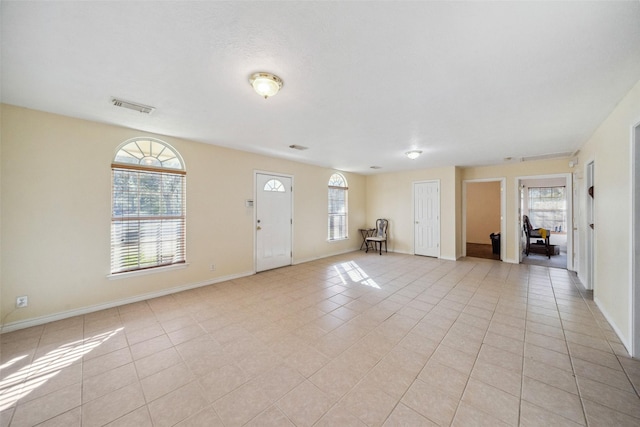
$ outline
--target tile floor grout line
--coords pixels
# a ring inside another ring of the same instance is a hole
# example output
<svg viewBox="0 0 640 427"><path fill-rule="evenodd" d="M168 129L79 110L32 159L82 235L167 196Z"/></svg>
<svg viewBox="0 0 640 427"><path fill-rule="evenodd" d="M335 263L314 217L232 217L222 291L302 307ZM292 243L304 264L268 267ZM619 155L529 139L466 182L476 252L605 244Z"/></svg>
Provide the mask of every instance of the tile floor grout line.
<svg viewBox="0 0 640 427"><path fill-rule="evenodd" d="M583 293L573 281L572 283L578 291L582 301L584 302L595 321L598 329L603 335L608 346L612 353L615 357L622 371L627 379L631 385L637 397L640 399L640 390L636 384L630 378L626 368L620 361L620 357L614 350L609 339L604 332L604 331L600 324L596 319L596 315L593 310L590 304L588 304L584 296L590 292L593 294L593 292L585 289Z"/></svg>
<svg viewBox="0 0 640 427"><path fill-rule="evenodd" d="M529 313L529 300L531 288L531 269L529 266L527 269L527 286L526 301L524 325L524 333L522 347L522 362L521 367L520 386L519 413L518 422L520 425L522 418L522 408L524 400L523 396L524 396L525 369L526 355L527 329L527 325Z"/></svg>
<svg viewBox="0 0 640 427"><path fill-rule="evenodd" d="M442 298L441 297L439 303L435 305L418 320L415 325L404 334L403 337L404 339L422 320L422 319L436 307L437 307L440 302L445 299L448 294L454 289L456 289L454 285ZM402 399L406 394L411 387L408 387L405 391L400 397L395 404L385 419L382 423L383 424L386 422L393 412L397 407L399 405L402 403ZM441 340L437 347L434 350L429 357L425 363L425 367L426 366L431 358L431 357L440 346L442 342L442 340ZM369 370L370 373L376 366L377 366L381 363L384 358L383 356L374 367ZM412 384L417 380L418 380L419 373L415 375L415 376L412 380ZM402 289L404 289L404 287L408 286L412 283L414 283L417 279L417 278L405 285ZM429 286L425 290L429 289L439 281L436 281ZM395 314L397 314L397 310L396 312L392 314L385 319L386 320L390 318ZM454 321L449 328L448 330L447 328L447 334L451 329L455 321ZM399 291L397 291L388 297L384 299L386 299L397 293ZM345 397L343 396L337 403L336 401L336 405ZM432 420L431 420L427 417L421 414L423 416L433 422L436 422ZM417 298L417 296L413 298L410 300L413 301ZM459 315L456 317L456 321L462 312L462 310ZM455 283L461 283L459 282L463 279L462 278L457 282ZM387 356L391 351L391 350L386 353ZM359 385L362 381L362 378L358 383ZM446 275L446 274L442 276L441 275L440 279ZM420 371L421 372L423 368L424 370L424 365ZM408 304L404 304L405 308ZM402 341L402 339L398 341L398 342ZM423 293L424 291L419 294L419 295ZM457 412L457 408L456 406L456 410ZM455 414L454 412L454 416L455 418ZM319 419L318 422L320 421Z"/></svg>
<svg viewBox="0 0 640 427"><path fill-rule="evenodd" d="M491 319L489 319L489 324L486 329L482 338L479 350L475 357L474 362L468 375L461 395L456 406L456 410L450 423L450 426L456 418L464 397L466 391L469 383L471 379L473 371L476 365L486 337L496 312L496 309L500 301L500 297L499 297L493 310ZM473 407L477 410L493 418L497 418L481 409ZM481 285L476 288L476 290L473 295L477 295L476 294ZM501 286L502 287L506 282L506 278ZM483 279L490 273L487 272ZM465 308L469 306L468 302L465 306ZM461 313L465 312L463 310ZM508 267L511 269L511 266Z"/></svg>
<svg viewBox="0 0 640 427"><path fill-rule="evenodd" d="M420 264L416 262L404 262L411 259L407 257L399 257L386 261L394 261L390 263L368 263L362 268L376 267L376 272L371 274L371 278L384 277L384 287L392 292L386 295L383 299L361 311L356 310L356 315L340 325L347 325L367 312L372 313L373 307L385 301L391 302L399 307L388 309L392 312L381 320L375 320L375 326L370 327L365 323L354 322L352 326L366 329L366 333L358 338L340 352L338 356L327 357L329 363L353 348L363 339L376 331L382 325L397 315L398 322L391 322L397 328L389 328L384 330L385 335L388 331L394 344L387 349L366 372L359 377L357 383L341 396L328 409L323 411L319 418L315 421L314 425L325 423L340 416L338 413L327 415L343 401L345 397L357 387L365 382L373 370L382 363L391 354L397 351L400 357L404 350L400 343L408 337L424 320L432 311L438 307L442 309L457 312L454 319L447 318L440 315L432 319L446 320L449 325L444 329L444 334L415 375L412 375L411 382L399 398L389 395L395 402L389 400L390 408L382 423L400 415L400 411L396 412L412 385L417 381L419 376L438 349L444 346L452 348L450 344L456 341L447 342L449 345L443 343L444 339L459 325L465 324L472 319L465 316L465 322L460 320L468 307L477 307L472 305L476 296L490 296L496 299L491 312L491 316L486 326L469 372L466 376L460 397L457 401L451 420L452 424L461 413L462 398L465 393L474 370L478 365L480 352L485 344L484 342L489 333L491 325L501 323L496 321L498 314L505 316L518 315L519 309L514 308L513 303L520 304L520 299L524 299L525 303L522 360L520 381L520 393L518 409L518 420L516 424L520 424L522 415L525 371L525 353L524 348L527 343L527 339L535 330L530 331L526 328L529 321L535 322L532 317L535 311L529 312L529 308L533 306L534 294L531 292L536 290L535 280L537 271L544 273L548 282L541 290L548 287L552 294L555 312L558 316L564 343L571 365L571 371L576 385L577 393L580 399L583 417L588 426L585 403L592 401L582 397L582 393L577 385L576 366L573 361L583 361L582 357L574 358L569 348L570 343L567 339L567 334L577 326L575 315L581 316L581 310L582 304L586 305L591 318L596 322L597 330L604 335L603 339L607 342L608 348L612 351L626 378L633 387L636 397L638 392L630 378L628 370L622 363L621 356L614 351L613 345L615 341L608 335L598 311L597 307L591 300L587 301L588 295L580 289L580 282L575 280L574 276L570 274L566 277L555 273L554 269L548 268L537 270L535 266L527 266L507 265L490 262L488 268L477 262L471 262L467 264L463 262L450 263L445 261L440 261L436 264L430 264L428 269L422 270L418 273L408 270ZM313 301L318 292L336 285L329 280L330 279L321 273L337 262L347 259L346 257L336 256L331 263L318 263L313 269L301 269L291 270L297 278L293 278L292 274L286 275L271 275L268 280L263 283L258 280L250 281L238 280L236 288L230 284L215 286L216 292L199 290L180 293L178 297L170 295L170 300L158 300L159 303L147 301L117 308L115 312L119 323L124 329L128 325L127 330L129 334L124 333L124 342L129 353L134 370L135 376L134 380L139 386L142 397L142 405L124 414L119 414L117 418L107 421L110 423L127 418L129 422L133 412L140 411L136 416L146 417L152 423L152 410L143 393L138 367L132 353L132 339L137 344L149 341L155 338L146 338L140 341L140 337L147 337L153 335L153 331L139 332L158 324L162 331L161 336L165 336L169 340L170 348L174 349L179 356L179 361L193 374L192 368L188 365L184 356L177 348L177 342L187 338L184 343L203 337L216 341L213 335L201 326L207 319L200 321L194 312L188 311L192 302L202 298L203 303L197 305L200 312L213 310L225 315L230 323L226 323L220 328L216 328L216 331L229 327L238 328L248 333L260 343L266 345L269 350L273 351L271 344L275 343L276 339L270 336L295 336L295 332L300 330L325 315L329 314L320 309L324 314L318 315L312 311L320 303L316 301L305 305L308 301ZM21 420L24 424L26 406L18 413L17 409L22 405L31 404L36 398L51 397L60 390L79 386L80 394L80 404L64 411L59 413L50 412L47 419L38 420L37 423L51 422L54 418L60 417L58 421L63 420L70 420L76 417L79 425L90 420L84 420L84 412L88 407L84 404L85 386L85 366L88 361L82 356L78 364L80 368L80 381L62 387L56 384L57 388L45 389L46 393L22 402L16 402L14 406L9 408L6 413L3 413L2 424L8 426L15 422L16 424ZM29 351L34 351L34 358L38 351L46 351L47 346L58 345L58 341L52 344L51 340L57 337L70 336L78 332L69 330L65 333L61 332L64 328L62 323L57 323L48 327L44 325L39 329L35 330L36 334L26 334L14 341L27 343L37 334L37 339ZM265 323L274 324L282 319L291 318L305 321L292 329L285 327L286 331L281 335L270 332L255 336L254 333L265 328L255 329L256 318L262 319ZM288 304L282 303L287 292L295 292L295 299L289 302L299 302L294 310L283 310L281 316L272 317L269 311L259 311L260 304L266 304L259 296L266 294L273 295L271 303L275 313L279 311ZM183 325L176 329L178 322L168 323L172 320L181 318L186 316L202 329L202 333L196 336L191 336L189 332L175 335L176 341L170 338L169 328L172 332L183 331L189 327ZM364 293L356 282L349 282L347 287L335 295L343 294L351 299L349 303L353 302L368 295L374 296L377 292L369 290ZM293 424L293 418L278 407L276 400L250 419L242 422L249 424L261 416L273 416L278 412L287 420ZM190 413L176 422L180 423L205 411L211 411L208 415L222 419L210 399L204 398L205 405L194 413ZM89 329L94 329L97 325L91 326L87 323L88 315L82 315L82 326L77 329L81 330L82 340L87 339ZM422 303L429 304L428 311L422 312L422 309L415 308L423 313L417 318L417 313L407 309L415 301ZM432 295L439 300L435 305L418 298L430 289L433 289ZM430 346L409 346L406 351L412 351L419 355L425 355ZM611 404L598 404L611 411L613 417L615 413L633 418L628 412L623 412L611 407ZM366 424L349 406L341 409L345 413ZM402 357L394 358L393 362L411 361L411 366L419 366L415 362L422 358L408 359ZM199 394L204 397L198 377L194 376L193 380L188 384L194 383L198 388L192 387L193 391L199 390ZM236 390L254 380L263 374L256 374L239 386L232 390ZM468 408L478 412L478 416L485 414L497 418L489 413L474 406ZM185 310L187 314L173 314L164 315L164 307L171 310L175 310L175 313ZM115 346L109 346L107 352L96 357L112 354L121 349L114 350ZM546 411L551 416L556 414L544 408L526 401L528 404ZM154 401L186 385L183 384L177 388L172 389L161 396L154 398ZM303 379L302 383L306 382L318 388L307 376L302 375ZM204 301L205 295L209 298L215 298L216 304ZM409 408L427 419L431 420L431 416L426 416L405 404ZM593 380L595 384L608 385L600 380ZM22 344L13 350L16 354L22 348ZM286 363L284 358L280 357L278 364ZM437 390L444 395L451 396L442 389ZM335 328L330 331L324 331L323 336L329 335ZM453 313L443 311L440 313L449 316ZM270 372L276 369L272 365L266 372ZM92 364L90 372L97 372ZM387 389L381 388L381 393L387 393ZM264 414L271 408L276 408L268 414ZM526 270L526 283L523 283L524 274ZM500 321L508 321L508 317L503 317ZM488 301L483 298L476 301L480 302ZM405 331L405 327L412 323L411 327ZM506 333L510 330L500 330L500 332ZM227 397L232 391L222 395ZM346 304L341 304L338 308L346 306ZM583 311L586 318L588 311ZM125 386L118 386L117 391ZM477 276L473 273L483 272ZM561 389L555 386L547 384L551 387ZM7 337L7 343L12 339ZM271 292L277 288L278 292ZM565 329L566 325L572 329ZM456 334L450 336L455 339ZM27 366L33 363L32 359ZM423 278L428 278L427 280L419 280ZM468 359L463 363L467 365ZM303 340L308 344L309 340ZM466 349L471 347L464 347L466 354ZM460 302L465 300L464 305ZM505 337L499 333L498 336ZM144 325L151 322L151 325ZM541 304L544 299L540 299ZM148 311L147 315L143 311ZM459 363L459 367L464 366ZM326 298L321 301L329 300ZM245 377L250 376L246 373ZM143 411L142 406L146 407ZM540 293L541 297L545 295ZM500 305L501 301L505 303ZM231 337L227 334L224 336ZM460 342L465 341L463 338ZM475 314L483 314L479 312ZM297 370L293 368L299 374Z"/></svg>
<svg viewBox="0 0 640 427"><path fill-rule="evenodd" d="M577 379L577 375L571 351L569 347L569 343L567 339L563 316L558 306L556 291L552 277L550 271L548 271L549 278L557 312L559 318L565 345L567 349L568 358L571 365L572 373L575 382L584 420L585 426L589 426L585 404L582 395ZM572 279L571 284L576 287Z"/></svg>

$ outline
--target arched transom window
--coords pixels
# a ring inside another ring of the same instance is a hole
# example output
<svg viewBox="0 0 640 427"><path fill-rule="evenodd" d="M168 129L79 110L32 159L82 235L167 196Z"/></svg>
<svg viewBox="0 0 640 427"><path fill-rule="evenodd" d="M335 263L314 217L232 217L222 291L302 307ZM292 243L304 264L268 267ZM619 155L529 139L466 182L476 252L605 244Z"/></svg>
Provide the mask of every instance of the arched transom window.
<svg viewBox="0 0 640 427"><path fill-rule="evenodd" d="M148 138L138 138L124 142L118 149L112 163L112 209L111 232L111 273L113 274L181 263L185 263L186 203L186 173L183 160L177 151L164 141Z"/></svg>
<svg viewBox="0 0 640 427"><path fill-rule="evenodd" d="M272 179L266 182L263 190L265 191L274 192L286 192L285 188L282 182L276 179Z"/></svg>
<svg viewBox="0 0 640 427"><path fill-rule="evenodd" d="M338 240L348 238L347 225L348 214L347 203L347 194L348 188L346 179L341 174L335 173L330 178L328 184L328 240Z"/></svg>

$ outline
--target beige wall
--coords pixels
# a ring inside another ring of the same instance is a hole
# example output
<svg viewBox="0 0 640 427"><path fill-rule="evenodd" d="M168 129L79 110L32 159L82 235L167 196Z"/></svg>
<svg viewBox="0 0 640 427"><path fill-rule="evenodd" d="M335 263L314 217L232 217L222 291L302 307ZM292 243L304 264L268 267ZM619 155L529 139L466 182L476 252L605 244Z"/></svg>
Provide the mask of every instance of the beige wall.
<svg viewBox="0 0 640 427"><path fill-rule="evenodd" d="M509 163L502 165L466 168L462 169L463 180L494 179L506 178L506 216L505 233L501 237L501 245L506 245L505 262L518 263L520 250L517 239L520 234L520 226L517 202L518 201L517 186L518 177L540 176L565 173L570 173L569 159L544 160Z"/></svg>
<svg viewBox="0 0 640 427"><path fill-rule="evenodd" d="M433 180L440 180L441 226L441 259L458 259L462 253L462 182L466 180L491 179L506 178L506 229L505 236L501 236L501 243L507 245L506 262L518 263L519 257L519 249L514 242L518 225L516 181L519 176L540 176L572 172L566 159L548 160L512 163L503 165L467 168L449 167L403 172L380 174L367 177L366 201L367 223L372 224L378 216L390 218L390 233L389 250L405 253L414 253L413 238L413 201L412 188L413 182Z"/></svg>
<svg viewBox="0 0 640 427"><path fill-rule="evenodd" d="M466 243L491 244L490 234L500 232L501 223L500 220L500 187L501 183L498 181L490 182L469 182L466 186Z"/></svg>
<svg viewBox="0 0 640 427"><path fill-rule="evenodd" d="M194 142L4 105L2 109L1 149L2 239L1 299L0 316L4 325L35 318L94 307L178 288L205 284L223 278L253 273L253 210L245 207L245 199L253 199L255 169L294 176L294 208L293 253L294 263L357 249L361 243L357 228L365 223L365 202L366 178L360 175L344 173L349 185L349 240L335 242L327 242L327 182L334 170ZM175 147L185 160L187 171L187 268L109 281L110 252L111 162L120 142L139 136L157 137ZM28 294L30 307L14 310L15 297ZM213 262L217 271L208 270Z"/></svg>
<svg viewBox="0 0 640 427"><path fill-rule="evenodd" d="M374 224L376 218L389 218L389 249L398 252L414 254L413 201L413 182L438 180L440 182L441 259L457 259L457 248L459 237L458 230L459 214L457 210L459 206L458 201L460 197L457 182L457 168L452 167L413 171L380 174L367 177L366 205L367 219L367 224Z"/></svg>
<svg viewBox="0 0 640 427"><path fill-rule="evenodd" d="M599 307L616 329L629 349L631 341L631 294L632 290L631 275L632 267L631 263L632 233L631 226L632 208L631 201L632 163L631 146L632 128L640 122L640 83L639 81L601 125L590 139L580 150L577 185L580 196L578 207L579 214L577 223L580 246L579 274L582 280L586 281L585 247L587 224L585 211L586 187L586 167L589 162L594 160L595 172L595 180L594 184L595 228L594 298Z"/></svg>

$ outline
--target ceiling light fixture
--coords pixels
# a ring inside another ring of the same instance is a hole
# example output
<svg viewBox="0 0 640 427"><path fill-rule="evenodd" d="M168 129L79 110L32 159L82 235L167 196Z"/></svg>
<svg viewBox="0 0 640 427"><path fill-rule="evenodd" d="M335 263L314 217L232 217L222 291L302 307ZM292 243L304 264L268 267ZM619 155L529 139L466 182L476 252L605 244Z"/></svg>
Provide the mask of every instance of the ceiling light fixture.
<svg viewBox="0 0 640 427"><path fill-rule="evenodd" d="M524 157L520 158L520 161L524 162L526 161L545 160L561 158L568 158L573 156L573 152L561 152L557 153L553 153Z"/></svg>
<svg viewBox="0 0 640 427"><path fill-rule="evenodd" d="M405 153L405 154L408 158L413 160L419 157L422 153L422 151L418 150L413 150Z"/></svg>
<svg viewBox="0 0 640 427"><path fill-rule="evenodd" d="M283 83L282 79L275 75L270 73L264 72L259 72L251 75L249 81L254 89L258 94L266 99L277 94L279 90L283 87Z"/></svg>
<svg viewBox="0 0 640 427"><path fill-rule="evenodd" d="M121 107L137 111L141 113L148 114L152 113L156 109L153 107L133 102L123 100L118 98L112 97L111 102L114 106Z"/></svg>

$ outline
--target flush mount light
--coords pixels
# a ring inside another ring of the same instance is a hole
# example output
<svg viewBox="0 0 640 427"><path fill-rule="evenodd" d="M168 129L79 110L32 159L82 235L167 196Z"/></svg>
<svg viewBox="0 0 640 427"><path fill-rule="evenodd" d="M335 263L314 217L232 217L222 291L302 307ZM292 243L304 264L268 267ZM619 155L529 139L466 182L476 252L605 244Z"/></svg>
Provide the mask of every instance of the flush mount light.
<svg viewBox="0 0 640 427"><path fill-rule="evenodd" d="M270 73L263 72L259 72L251 75L249 81L254 89L258 94L266 99L277 94L282 87L283 83L282 79L277 76Z"/></svg>
<svg viewBox="0 0 640 427"><path fill-rule="evenodd" d="M130 109L141 113L148 114L152 113L156 108L149 106L129 101L126 101L118 98L112 97L111 102L114 106L119 107Z"/></svg>
<svg viewBox="0 0 640 427"><path fill-rule="evenodd" d="M405 153L405 154L408 158L413 160L414 159L418 158L422 153L422 151L418 150L413 150Z"/></svg>

